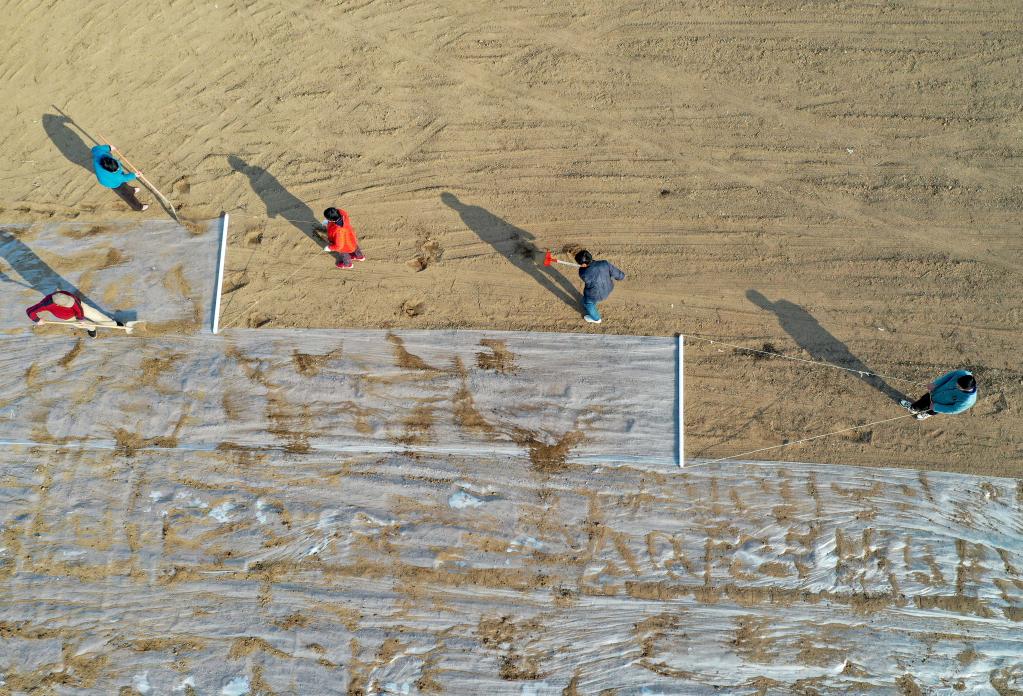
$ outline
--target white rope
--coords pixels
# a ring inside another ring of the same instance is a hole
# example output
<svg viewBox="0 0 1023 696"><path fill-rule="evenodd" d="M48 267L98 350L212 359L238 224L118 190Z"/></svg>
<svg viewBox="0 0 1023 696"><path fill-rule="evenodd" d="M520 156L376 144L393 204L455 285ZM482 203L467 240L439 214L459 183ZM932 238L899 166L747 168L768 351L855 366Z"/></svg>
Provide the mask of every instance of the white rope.
<svg viewBox="0 0 1023 696"><path fill-rule="evenodd" d="M249 218L278 219L297 224L305 224L310 221L307 219L295 219L286 217L279 215L269 216L265 214L254 214L246 212L236 212L239 211L248 211L243 207L239 206L225 212L227 212Z"/></svg>
<svg viewBox="0 0 1023 696"><path fill-rule="evenodd" d="M251 304L236 316L234 320L225 324L222 328L224 331L232 326L265 298L265 295ZM282 286L286 286L288 281L307 266L311 260L318 258L315 256L310 256L304 263L299 265L285 280L280 283L278 287Z"/></svg>
<svg viewBox="0 0 1023 696"><path fill-rule="evenodd" d="M225 330L231 327L264 299L264 297L260 297L237 315L233 321L224 324L221 328ZM236 212L246 210L241 206L230 209L232 214L253 218L262 218L266 219L267 215L258 215L245 212ZM278 285L283 286L300 271L304 269L315 256L313 256L300 265L283 281ZM293 223L307 223L309 220L298 220L277 215L273 217Z"/></svg>
<svg viewBox="0 0 1023 696"><path fill-rule="evenodd" d="M752 454L769 450L781 448L814 440L875 425L914 416L915 414L909 413L895 417L831 432L773 446L766 447L708 461L701 463L706 464L719 462L727 460L740 458Z"/></svg>
<svg viewBox="0 0 1023 696"><path fill-rule="evenodd" d="M689 333L685 333L686 338L703 341L708 343L721 345L752 353L756 353L812 364L820 365L855 373L862 377L873 376L888 380L902 382L919 386L927 386L926 383L917 382L912 380L844 367L827 362L811 360L769 351L754 349L725 342L701 337Z"/></svg>
<svg viewBox="0 0 1023 696"><path fill-rule="evenodd" d="M801 362L829 367L854 373L862 377L872 376L887 380L896 381L917 386L927 386L925 383L863 370L858 370L822 361L811 360L769 351L760 350L737 345L717 340L705 338L690 333L682 332L686 337L713 344L717 344L752 353L756 353ZM298 220L277 215L275 218L294 223L305 223L309 220ZM246 212L236 213L245 217L258 218L266 218L266 215L259 215ZM242 207L235 207L232 211L246 210Z"/></svg>

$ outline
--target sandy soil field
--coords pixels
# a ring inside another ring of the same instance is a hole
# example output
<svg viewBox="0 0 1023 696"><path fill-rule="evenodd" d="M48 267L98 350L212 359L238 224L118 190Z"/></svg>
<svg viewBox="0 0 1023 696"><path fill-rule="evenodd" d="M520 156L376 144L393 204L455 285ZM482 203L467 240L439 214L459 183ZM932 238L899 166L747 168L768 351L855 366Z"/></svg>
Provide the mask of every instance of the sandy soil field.
<svg viewBox="0 0 1023 696"><path fill-rule="evenodd" d="M912 423L815 445L799 459L1015 474L1023 437L1019 408L1023 177L1021 173L1021 8L1015 1L955 5L779 2L737 6L726 3L432 3L428 2L272 3L234 0L202 8L171 1L145 11L114 3L6 4L15 38L5 47L3 118L9 163L2 185L3 219L124 218L129 211L87 171L87 140L54 106L92 135L109 137L193 220L232 212L224 324L245 327L464 328L708 336L910 380L889 386L909 393L951 367L973 367L982 381L981 399L973 414L923 429ZM825 367L733 355L733 349L696 343L689 352L693 454L724 455L898 415L886 391ZM535 265L543 251L580 248L617 263L629 275L604 306L606 321L594 329L580 320L577 276ZM336 270L309 235L328 204L349 210L369 260L350 271Z"/></svg>
<svg viewBox="0 0 1023 696"><path fill-rule="evenodd" d="M6 167L0 178L0 212L5 244L33 246L18 224L101 225L169 217L157 202L137 218L90 172L91 139L110 138L168 196L196 235L223 211L231 215L222 325L230 328L467 329L686 336L686 455L692 458L746 457L964 474L971 488L958 499L954 477L940 478L942 494L914 498L902 512L934 517L944 548L936 561L907 560L890 584L890 609L919 572L953 583L959 598L977 565L997 566L1005 621L1019 622L1019 536L998 537L999 514L1018 522L1021 489L1000 483L976 497L983 476L1019 477L1023 453L1023 369L1019 368L1023 288L1023 6L1014 0L961 3L701 2L434 2L413 0L164 2L148 4L0 1L6 35L0 67ZM28 528L42 529L53 466L37 453L2 483L10 492L0 578L76 577L33 557ZM101 565L112 552L133 583L179 565L268 586L311 572L301 561L269 579L230 567L218 532L203 529L182 559L153 561L162 543L158 527L88 558ZM906 418L781 449L756 450L900 416L899 396L918 396L929 379L960 366L974 371L981 386L977 405L965 415L917 422ZM598 327L582 322L574 270L540 265L544 248L568 255L583 246L625 270ZM315 227L328 204L349 211L368 259L348 272L334 268ZM571 585L615 546L623 569L638 551L593 531L594 512L577 529L590 553L559 578ZM95 490L110 476L132 492L124 517L137 513L149 491L120 453L95 465ZM441 459L419 464L457 472L407 495L430 495L445 509L462 476L488 492L484 473ZM0 638L53 639L48 658L30 650L33 664L75 663L59 634L35 634L33 625L0 621ZM385 643L404 625L395 620L379 629L376 658L356 649L331 653L330 664L394 665ZM826 523L827 554L868 563L877 544L863 535L861 555L837 541L848 510L842 506ZM907 472L880 474L872 502L922 495ZM491 521L542 575L550 569L521 547L520 506ZM693 485L694 497L714 491L707 527L730 525L727 498L712 477ZM400 489L399 465L361 460L368 482L358 494L369 501L378 478ZM548 481L509 475L524 501L549 515ZM621 624L637 625L672 594L636 595ZM363 505L375 525L401 528L403 517L390 502ZM997 509L983 525L941 507L952 500ZM516 655L507 686L551 674ZM773 615L752 613L737 622L737 636L764 633ZM479 634L502 634L500 610L472 613ZM629 363L593 364L603 384L613 372L628 385ZM61 275L75 269L54 250L32 251ZM552 486L584 501L585 472ZM667 482L666 509L690 500L683 484ZM101 612L115 571L93 574ZM304 523L316 528L316 486L310 485ZM986 535L987 550L971 557L963 537ZM830 500L841 500L851 475L838 470ZM646 478L624 472L630 494L645 495ZM726 486L744 501L757 493L733 476ZM666 620L637 632L662 637L679 627ZM192 477L179 492L187 498L213 484ZM352 512L337 526L357 535L364 518ZM551 371L583 358L563 352L551 355ZM73 533L63 528L41 552L53 554ZM657 582L675 579L651 549ZM243 476L218 485L236 492L254 484ZM609 605L598 602L582 622L591 627ZM15 279L23 269L5 257L0 273ZM309 481L334 464L308 460ZM824 467L790 485L811 489ZM746 691L768 693L775 684L765 676ZM537 635L524 613L514 635ZM196 511L222 505L219 487ZM799 680L776 674L781 694ZM703 612L711 602L695 591L690 600ZM913 679L897 685L904 694L920 693ZM635 501L615 500L623 520ZM807 591L794 570L789 592ZM504 597L497 581L483 603ZM408 622L432 632L432 617ZM242 646L234 657L271 651ZM755 644L746 663L764 664ZM776 645L771 660L792 663ZM641 694L637 682L613 687ZM530 580L522 591L551 588ZM417 587L395 601L414 602ZM921 581L919 596L937 591Z"/></svg>
<svg viewBox="0 0 1023 696"><path fill-rule="evenodd" d="M1021 213L1021 8L1017 2L866 4L780 2L735 6L725 3L287 3L226 1L204 8L168 1L145 11L113 3L33 6L5 2L12 31L3 66L6 170L0 200L4 220L123 218L131 213L88 172L87 141L56 107L94 137L107 136L191 219L205 219L232 211L224 324L254 327L438 327L704 335L910 380L889 385L914 394L932 377L963 365L976 371L983 387L979 406L968 416L823 442L799 458L1016 474L1023 435L1020 425ZM720 456L898 415L885 390L828 368L735 356L732 349L694 343L689 352L693 455ZM604 306L605 322L597 328L581 322L575 273L536 267L543 250L581 247L618 264L629 275ZM338 271L309 236L323 208L333 203L349 210L369 260L352 271ZM165 215L156 204L145 215Z"/></svg>
<svg viewBox="0 0 1023 696"><path fill-rule="evenodd" d="M521 696L752 694L1017 694L1023 687L1023 544L1023 480L966 474L814 463L693 459L677 468L676 339L667 337L525 332L376 329L239 329L210 333L218 223L196 231L165 220L120 223L65 222L2 226L0 256L13 267L0 287L0 627L0 696L85 694L219 696L514 694ZM131 336L107 333L93 341L61 327L28 327L21 309L48 283L62 282L117 317L147 321ZM628 366L628 379L599 367L615 360Z"/></svg>

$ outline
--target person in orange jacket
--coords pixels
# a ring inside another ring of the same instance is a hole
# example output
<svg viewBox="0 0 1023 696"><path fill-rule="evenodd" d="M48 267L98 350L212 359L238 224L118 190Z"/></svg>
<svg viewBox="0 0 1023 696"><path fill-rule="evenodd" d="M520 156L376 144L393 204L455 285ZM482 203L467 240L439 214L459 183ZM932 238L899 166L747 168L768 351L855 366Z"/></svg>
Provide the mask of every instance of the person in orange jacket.
<svg viewBox="0 0 1023 696"><path fill-rule="evenodd" d="M325 223L329 242L324 248L324 252L334 252L338 254L336 267L342 269L351 269L354 261L364 261L365 257L360 248L354 229L351 225L349 216L346 211L331 206L324 211Z"/></svg>

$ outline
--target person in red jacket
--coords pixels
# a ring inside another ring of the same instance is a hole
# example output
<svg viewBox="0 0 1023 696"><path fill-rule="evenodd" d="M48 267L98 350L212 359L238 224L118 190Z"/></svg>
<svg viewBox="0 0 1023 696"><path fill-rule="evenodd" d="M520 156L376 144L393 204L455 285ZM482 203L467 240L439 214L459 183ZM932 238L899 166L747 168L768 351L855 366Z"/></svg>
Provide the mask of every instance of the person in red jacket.
<svg viewBox="0 0 1023 696"><path fill-rule="evenodd" d="M324 248L324 252L334 252L338 254L336 267L342 269L352 269L353 261L364 261L365 257L361 250L349 217L346 211L331 206L324 211L325 223L329 242Z"/></svg>
<svg viewBox="0 0 1023 696"><path fill-rule="evenodd" d="M121 326L124 325L107 316L98 310L82 302L78 296L68 291L59 290L48 295L40 302L26 309L26 313L31 321L37 322L41 320L63 322L84 322L88 333L91 338L96 336L96 328L88 328L89 324L94 325L103 324Z"/></svg>

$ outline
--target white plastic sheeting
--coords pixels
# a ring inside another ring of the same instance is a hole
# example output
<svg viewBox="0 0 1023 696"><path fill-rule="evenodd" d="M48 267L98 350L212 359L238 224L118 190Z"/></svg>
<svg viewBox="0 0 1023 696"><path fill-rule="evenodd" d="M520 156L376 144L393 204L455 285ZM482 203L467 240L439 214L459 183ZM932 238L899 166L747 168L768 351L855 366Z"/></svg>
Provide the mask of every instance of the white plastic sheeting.
<svg viewBox="0 0 1023 696"><path fill-rule="evenodd" d="M560 335L496 332L436 332L236 330L217 336L209 335L207 318L213 293L217 238L216 223L200 236L179 227L148 223L142 227L60 237L68 231L56 226L5 234L7 259L35 285L89 281L86 295L116 300L123 314L148 322L136 337L110 333L93 341L60 326L34 331L18 305L28 306L42 295L16 286L4 320L11 331L0 359L0 441L104 447L149 445L190 449L244 448L347 452L401 451L413 446L420 451L458 453L529 452L540 466L558 466L568 453L614 462L639 457L670 460L675 456L676 346L670 338ZM118 263L96 272L79 270L81 259L116 259ZM74 250L68 262L56 254L62 248ZM46 259L55 269L41 273Z"/></svg>
<svg viewBox="0 0 1023 696"><path fill-rule="evenodd" d="M91 339L32 326L15 311L35 301L18 283L42 282L29 265L5 269L4 351L0 358L0 593L0 694L49 689L52 693L345 694L583 694L615 689L617 694L818 693L988 693L1023 688L1023 487L1005 479L807 464L726 462L675 469L675 343L673 339L485 332L243 331L206 335L217 235L148 224L63 239L73 264L59 255L58 227L23 229L3 249L26 250L90 293L153 323L145 334ZM71 267L94 257L119 261L91 274Z"/></svg>
<svg viewBox="0 0 1023 696"><path fill-rule="evenodd" d="M147 320L154 323L153 330L197 330L210 325L218 226L216 222L187 229L172 222L150 220L141 223L113 225L69 222L34 225L0 225L0 331L10 334L30 331L32 325L23 311L57 289L71 290L97 309L120 320ZM47 330L60 333L64 329Z"/></svg>
<svg viewBox="0 0 1023 696"><path fill-rule="evenodd" d="M190 449L242 448L345 452L419 451L452 453L531 452L541 467L568 454L618 461L641 457L671 460L674 455L674 341L659 339L465 332L295 331L229 331L225 337L75 339L66 337L41 340L36 337L9 338L0 362L6 380L0 387L0 440L12 442L67 443L109 448L129 441ZM563 360L568 341L574 344L571 360ZM619 367L629 364L627 376Z"/></svg>
<svg viewBox="0 0 1023 696"><path fill-rule="evenodd" d="M155 693L169 693L189 679L198 693L215 693L236 679L267 685L262 693L366 693L560 694L573 683L580 693L729 693L790 693L798 684L825 693L891 693L908 678L926 693L991 693L991 683L1021 686L1023 598L1022 497L1014 482L953 475L777 463L724 463L686 468L570 464L555 474L538 473L524 456L290 454L285 452L80 451L7 451L0 496L1 566L6 600L0 608L0 671L11 684L25 684L35 675L54 675L97 693L112 693L144 672Z"/></svg>

